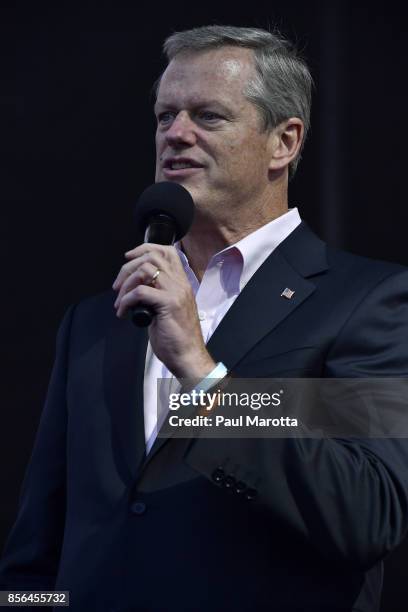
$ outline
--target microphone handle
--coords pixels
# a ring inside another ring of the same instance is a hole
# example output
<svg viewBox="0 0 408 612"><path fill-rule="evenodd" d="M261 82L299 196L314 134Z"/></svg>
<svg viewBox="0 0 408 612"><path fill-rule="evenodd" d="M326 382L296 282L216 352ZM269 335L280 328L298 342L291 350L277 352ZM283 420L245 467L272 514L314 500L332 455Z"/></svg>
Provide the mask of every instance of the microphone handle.
<svg viewBox="0 0 408 612"><path fill-rule="evenodd" d="M132 309L132 321L136 327L148 327L152 322L155 313L154 313L152 309L147 306L140 305Z"/></svg>
<svg viewBox="0 0 408 612"><path fill-rule="evenodd" d="M166 245L173 245L175 241L176 233L175 223L172 217L166 214L160 213L154 215L150 218L146 228L144 239L144 243L152 243ZM146 305L140 304L131 310L132 314L131 318L133 323L138 327L147 327L152 323L155 313L153 309Z"/></svg>

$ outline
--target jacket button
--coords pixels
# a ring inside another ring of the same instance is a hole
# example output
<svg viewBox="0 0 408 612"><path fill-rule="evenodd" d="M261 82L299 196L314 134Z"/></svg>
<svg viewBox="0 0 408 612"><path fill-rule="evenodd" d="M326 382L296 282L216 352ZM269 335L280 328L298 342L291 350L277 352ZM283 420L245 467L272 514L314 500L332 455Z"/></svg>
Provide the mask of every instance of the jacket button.
<svg viewBox="0 0 408 612"><path fill-rule="evenodd" d="M213 472L212 477L213 481L219 484L223 482L225 478L225 473L223 469L224 468L219 467Z"/></svg>
<svg viewBox="0 0 408 612"><path fill-rule="evenodd" d="M246 483L242 481L238 481L235 486L234 488L234 492L238 494L242 494L247 488L247 487Z"/></svg>
<svg viewBox="0 0 408 612"><path fill-rule="evenodd" d="M143 502L133 502L131 505L131 510L134 514L141 515L146 511L146 504Z"/></svg>
<svg viewBox="0 0 408 612"><path fill-rule="evenodd" d="M257 496L257 490L252 488L249 488L245 493L245 499L249 501L250 501L254 500Z"/></svg>
<svg viewBox="0 0 408 612"><path fill-rule="evenodd" d="M230 475L229 475L224 479L223 486L226 488L231 490L234 485L236 484L236 480L234 476Z"/></svg>

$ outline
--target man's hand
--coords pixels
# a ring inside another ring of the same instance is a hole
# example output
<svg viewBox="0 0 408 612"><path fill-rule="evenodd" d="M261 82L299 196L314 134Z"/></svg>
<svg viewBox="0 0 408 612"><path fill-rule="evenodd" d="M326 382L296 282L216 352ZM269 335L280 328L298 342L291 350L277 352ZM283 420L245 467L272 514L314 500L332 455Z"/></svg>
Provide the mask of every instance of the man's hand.
<svg viewBox="0 0 408 612"><path fill-rule="evenodd" d="M192 378L201 379L207 376L216 365L206 349L203 339L194 296L176 250L173 246L165 246L154 244L144 244L124 254L129 261L123 265L113 285L113 289L119 291L115 304L118 318L123 318L130 309L142 303L152 308L156 314L149 328L149 336L153 351L156 355L177 378Z"/></svg>

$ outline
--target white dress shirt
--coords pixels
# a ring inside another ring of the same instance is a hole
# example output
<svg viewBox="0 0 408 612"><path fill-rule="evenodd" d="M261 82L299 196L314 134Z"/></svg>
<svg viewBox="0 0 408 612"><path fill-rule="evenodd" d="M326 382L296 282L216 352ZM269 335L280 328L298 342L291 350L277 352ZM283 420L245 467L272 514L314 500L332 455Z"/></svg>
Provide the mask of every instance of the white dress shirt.
<svg viewBox="0 0 408 612"><path fill-rule="evenodd" d="M301 222L297 208L293 208L284 214L263 226L236 243L215 254L210 260L200 283L190 267L186 256L177 243L176 245L184 270L194 292L203 338L207 342L239 294L253 275L271 253ZM169 386L164 392L167 399L169 390L175 391L178 387L177 381L162 362L154 355L149 341L146 356L144 382L144 419L146 447L146 455L150 450L167 412L162 411L158 420L157 379L169 378Z"/></svg>

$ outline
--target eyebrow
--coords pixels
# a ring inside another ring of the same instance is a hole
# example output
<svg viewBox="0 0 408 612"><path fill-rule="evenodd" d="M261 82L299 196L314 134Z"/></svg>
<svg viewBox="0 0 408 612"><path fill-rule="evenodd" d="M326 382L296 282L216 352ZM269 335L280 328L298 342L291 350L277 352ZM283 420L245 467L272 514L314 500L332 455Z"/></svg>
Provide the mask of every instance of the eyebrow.
<svg viewBox="0 0 408 612"><path fill-rule="evenodd" d="M218 109L227 114L231 114L231 109L227 108L222 102L215 100L207 99L209 100L201 100L192 104L189 104L188 107L194 110L198 110L205 107L214 107ZM156 101L154 108L155 113L160 108L172 110L177 110L176 105L169 103L167 103L164 101L160 103Z"/></svg>

